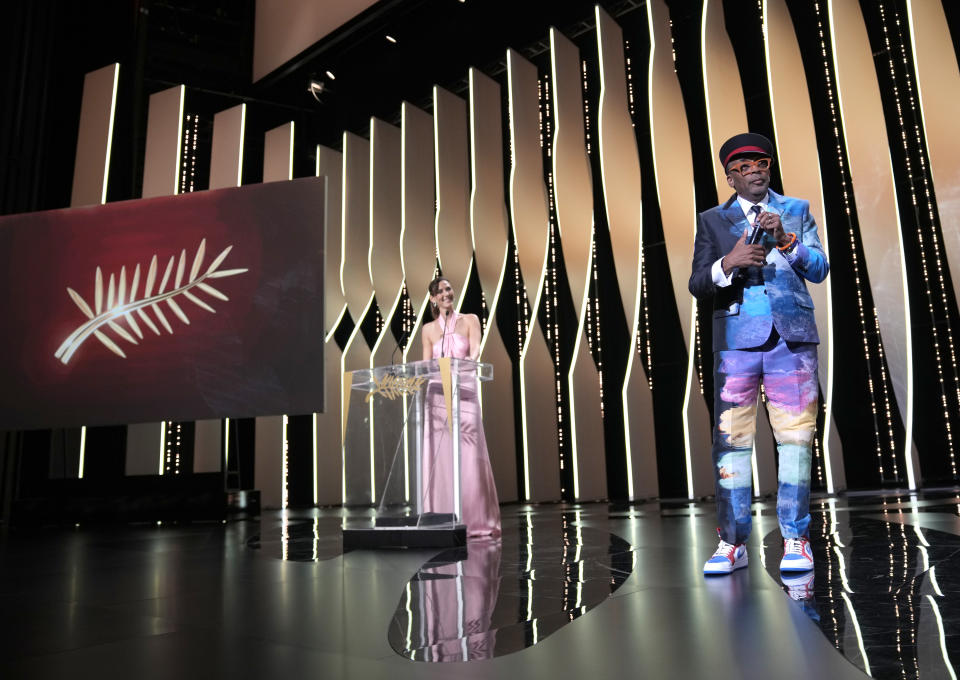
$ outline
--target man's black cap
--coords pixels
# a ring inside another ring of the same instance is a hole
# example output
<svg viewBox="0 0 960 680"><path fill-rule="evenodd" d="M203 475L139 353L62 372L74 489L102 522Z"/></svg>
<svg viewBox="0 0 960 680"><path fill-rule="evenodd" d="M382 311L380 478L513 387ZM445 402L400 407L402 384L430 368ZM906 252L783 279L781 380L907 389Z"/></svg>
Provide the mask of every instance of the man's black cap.
<svg viewBox="0 0 960 680"><path fill-rule="evenodd" d="M742 155L755 154L761 154L773 157L773 146L769 139L762 135L754 133L743 133L734 136L727 140L721 147L719 153L719 159L725 170L730 161Z"/></svg>

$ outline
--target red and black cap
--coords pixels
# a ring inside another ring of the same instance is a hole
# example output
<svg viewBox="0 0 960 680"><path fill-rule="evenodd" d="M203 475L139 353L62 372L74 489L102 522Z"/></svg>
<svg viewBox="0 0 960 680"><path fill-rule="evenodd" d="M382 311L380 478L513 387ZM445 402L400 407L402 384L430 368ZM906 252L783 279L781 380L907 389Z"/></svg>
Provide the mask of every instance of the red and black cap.
<svg viewBox="0 0 960 680"><path fill-rule="evenodd" d="M719 153L719 159L724 169L731 160L744 155L760 154L773 157L773 146L769 139L762 135L754 133L744 133L733 136L721 146Z"/></svg>

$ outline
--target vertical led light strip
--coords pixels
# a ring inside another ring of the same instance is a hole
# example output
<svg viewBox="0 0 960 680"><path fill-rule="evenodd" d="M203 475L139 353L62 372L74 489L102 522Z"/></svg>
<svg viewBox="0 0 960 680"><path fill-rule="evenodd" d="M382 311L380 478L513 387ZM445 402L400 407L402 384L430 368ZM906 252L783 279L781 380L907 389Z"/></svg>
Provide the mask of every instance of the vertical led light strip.
<svg viewBox="0 0 960 680"><path fill-rule="evenodd" d="M116 102L118 90L119 63L115 63L114 67L109 120L106 144L106 155L103 173L103 179L100 203L106 204L110 161L112 148L112 140L114 129L114 120L116 108Z"/></svg>
<svg viewBox="0 0 960 680"><path fill-rule="evenodd" d="M242 103L241 106L240 135L238 153L238 159L236 185L238 187L242 185L242 174L244 151L245 129L246 103Z"/></svg>

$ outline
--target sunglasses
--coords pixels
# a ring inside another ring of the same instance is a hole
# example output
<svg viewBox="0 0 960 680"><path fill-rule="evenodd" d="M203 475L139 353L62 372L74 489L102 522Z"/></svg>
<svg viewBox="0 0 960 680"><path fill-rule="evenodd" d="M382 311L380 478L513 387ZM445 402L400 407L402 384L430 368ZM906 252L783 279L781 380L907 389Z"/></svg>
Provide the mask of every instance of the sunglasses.
<svg viewBox="0 0 960 680"><path fill-rule="evenodd" d="M771 164L771 158L767 157L752 159L746 159L734 162L727 170L728 175L731 171L741 175L757 171L764 171L768 170Z"/></svg>

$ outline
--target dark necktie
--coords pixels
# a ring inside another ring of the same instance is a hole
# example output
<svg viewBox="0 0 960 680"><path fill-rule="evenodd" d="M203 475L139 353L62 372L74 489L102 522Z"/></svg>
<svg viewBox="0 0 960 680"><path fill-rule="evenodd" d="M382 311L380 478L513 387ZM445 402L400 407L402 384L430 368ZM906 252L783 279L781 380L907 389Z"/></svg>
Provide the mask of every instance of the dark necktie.
<svg viewBox="0 0 960 680"><path fill-rule="evenodd" d="M762 231L758 222L760 213L762 212L762 208L758 205L753 205L750 209L749 213L752 217L753 229L750 236L749 243L759 243L762 236ZM764 281L760 267L748 267L745 273L745 284L749 286L754 285L762 285Z"/></svg>

